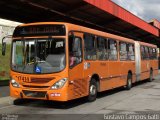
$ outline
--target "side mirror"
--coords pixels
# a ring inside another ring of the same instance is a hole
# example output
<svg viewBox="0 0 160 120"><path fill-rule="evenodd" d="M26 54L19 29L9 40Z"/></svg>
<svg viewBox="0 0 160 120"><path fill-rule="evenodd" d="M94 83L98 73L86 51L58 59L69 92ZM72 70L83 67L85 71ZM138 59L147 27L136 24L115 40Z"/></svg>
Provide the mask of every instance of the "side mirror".
<svg viewBox="0 0 160 120"><path fill-rule="evenodd" d="M12 38L12 35L8 35L8 36L3 37L2 42L2 55L5 56L6 50L6 42L3 41L7 38Z"/></svg>
<svg viewBox="0 0 160 120"><path fill-rule="evenodd" d="M2 43L2 55L5 56L6 50L6 42Z"/></svg>

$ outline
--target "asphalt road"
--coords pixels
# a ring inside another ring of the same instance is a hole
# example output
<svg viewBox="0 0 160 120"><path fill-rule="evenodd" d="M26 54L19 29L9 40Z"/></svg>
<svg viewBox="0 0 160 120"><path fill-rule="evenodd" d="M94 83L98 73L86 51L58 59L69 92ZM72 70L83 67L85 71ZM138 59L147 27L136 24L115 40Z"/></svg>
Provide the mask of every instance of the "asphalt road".
<svg viewBox="0 0 160 120"><path fill-rule="evenodd" d="M142 82L136 85L129 91L123 90L125 89L120 88L113 90L104 92L99 94L97 100L94 102L86 102L85 99L80 99L68 102L69 103L63 103L48 101L43 101L39 100L37 101L33 100L29 100L25 101L15 100L12 98L8 97L4 97L0 98L0 114L2 114L1 118L10 117L18 118L18 120L44 120L53 119L64 120L62 119L71 120L78 119L78 120L82 119L86 120L97 119L104 119L106 114L142 114L150 113L159 114L160 112L160 76L157 76L155 80L152 82ZM156 117L156 119L160 120L160 115ZM17 105L12 105L14 100ZM3 88L6 89L8 88ZM11 116L6 116L9 115Z"/></svg>
<svg viewBox="0 0 160 120"><path fill-rule="evenodd" d="M9 96L9 86L0 86L0 98L3 97Z"/></svg>

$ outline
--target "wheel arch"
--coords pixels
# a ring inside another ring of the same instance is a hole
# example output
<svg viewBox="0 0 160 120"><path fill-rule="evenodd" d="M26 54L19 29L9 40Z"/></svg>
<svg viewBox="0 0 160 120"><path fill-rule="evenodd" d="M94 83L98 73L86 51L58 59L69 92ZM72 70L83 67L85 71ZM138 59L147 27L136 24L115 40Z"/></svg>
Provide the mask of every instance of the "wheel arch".
<svg viewBox="0 0 160 120"><path fill-rule="evenodd" d="M97 89L99 93L100 89L100 78L98 74L94 73L91 78L90 81L93 79L95 79L97 83Z"/></svg>

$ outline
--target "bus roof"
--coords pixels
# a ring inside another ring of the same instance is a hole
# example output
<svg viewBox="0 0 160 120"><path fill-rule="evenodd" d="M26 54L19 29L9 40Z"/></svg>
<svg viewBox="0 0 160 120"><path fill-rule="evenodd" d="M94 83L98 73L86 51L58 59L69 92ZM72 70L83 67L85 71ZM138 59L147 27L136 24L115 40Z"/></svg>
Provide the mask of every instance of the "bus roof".
<svg viewBox="0 0 160 120"><path fill-rule="evenodd" d="M123 37L116 35L105 32L104 32L97 30L89 28L83 26L77 25L71 23L63 22L35 22L37 23L32 23L22 24L17 27L21 27L26 26L39 25L43 25L41 24L45 25L56 24L61 24L67 26L69 30L84 32L92 34L103 37L106 37L118 40L132 43L135 43L133 42L138 40L134 40L129 38ZM142 45L153 47L158 47L155 45L143 42L138 42Z"/></svg>
<svg viewBox="0 0 160 120"><path fill-rule="evenodd" d="M148 43L143 42L139 42L140 44L141 45L151 47L157 48L157 45L155 45Z"/></svg>

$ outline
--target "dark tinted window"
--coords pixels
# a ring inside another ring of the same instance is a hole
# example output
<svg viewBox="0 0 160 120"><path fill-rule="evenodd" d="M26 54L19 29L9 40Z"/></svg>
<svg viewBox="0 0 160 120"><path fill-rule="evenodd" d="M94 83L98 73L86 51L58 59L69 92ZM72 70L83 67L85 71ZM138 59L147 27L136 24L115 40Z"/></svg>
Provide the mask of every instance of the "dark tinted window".
<svg viewBox="0 0 160 120"><path fill-rule="evenodd" d="M157 59L157 53L156 48L153 48L153 53L152 51L153 56L153 59Z"/></svg>
<svg viewBox="0 0 160 120"><path fill-rule="evenodd" d="M77 37L69 36L69 64L71 68L78 64L82 61L82 41L80 37Z"/></svg>
<svg viewBox="0 0 160 120"><path fill-rule="evenodd" d="M107 45L106 47L107 43L107 39L106 39L102 37L97 37L97 59L100 60L106 60L107 58Z"/></svg>
<svg viewBox="0 0 160 120"><path fill-rule="evenodd" d="M117 44L116 40L110 39L108 41L108 54L109 60L117 60Z"/></svg>
<svg viewBox="0 0 160 120"><path fill-rule="evenodd" d="M149 48L147 47L145 47L145 59L149 59Z"/></svg>
<svg viewBox="0 0 160 120"><path fill-rule="evenodd" d="M135 60L135 56L134 45L132 44L128 44L128 60Z"/></svg>
<svg viewBox="0 0 160 120"><path fill-rule="evenodd" d="M127 44L123 42L120 42L120 60L127 60L128 59L127 50Z"/></svg>
<svg viewBox="0 0 160 120"><path fill-rule="evenodd" d="M85 49L84 47L85 51L84 55L86 60L96 60L96 53L95 40L95 36L90 34L85 34L84 37L84 43Z"/></svg>
<svg viewBox="0 0 160 120"><path fill-rule="evenodd" d="M145 50L144 46L141 46L141 59L145 59Z"/></svg>

